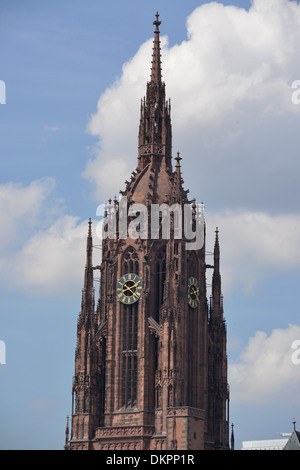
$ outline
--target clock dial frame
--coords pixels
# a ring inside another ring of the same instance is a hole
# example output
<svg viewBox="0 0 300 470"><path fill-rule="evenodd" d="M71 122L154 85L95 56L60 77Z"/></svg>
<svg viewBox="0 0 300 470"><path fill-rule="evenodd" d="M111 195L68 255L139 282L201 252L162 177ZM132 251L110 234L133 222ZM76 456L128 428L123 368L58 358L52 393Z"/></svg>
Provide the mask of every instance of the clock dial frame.
<svg viewBox="0 0 300 470"><path fill-rule="evenodd" d="M142 292L142 282L141 278L137 275L133 273L127 273L121 277L117 283L116 291L118 300L125 305L129 305L133 304L138 301L141 296Z"/></svg>
<svg viewBox="0 0 300 470"><path fill-rule="evenodd" d="M194 277L190 277L188 280L188 303L191 308L196 309L200 303L200 288L198 280Z"/></svg>

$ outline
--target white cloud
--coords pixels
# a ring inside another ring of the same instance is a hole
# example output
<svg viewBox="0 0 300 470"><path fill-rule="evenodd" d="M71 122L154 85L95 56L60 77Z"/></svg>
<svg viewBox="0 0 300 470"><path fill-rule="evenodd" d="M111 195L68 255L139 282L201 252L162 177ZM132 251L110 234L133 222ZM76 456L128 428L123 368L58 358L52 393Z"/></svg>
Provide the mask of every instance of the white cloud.
<svg viewBox="0 0 300 470"><path fill-rule="evenodd" d="M17 244L24 240L28 234L28 230L32 228L37 222L45 206L45 202L52 192L55 186L55 181L49 178L33 181L27 186L16 183L9 183L0 185L0 222L1 226L0 237L0 244L1 250L6 252ZM43 214L45 220L49 214Z"/></svg>
<svg viewBox="0 0 300 470"><path fill-rule="evenodd" d="M224 204L231 207L248 206L262 207L266 210L292 205L294 210L297 206L298 181L295 176L300 170L297 150L299 107L292 104L292 82L300 77L300 4L286 0L255 0L249 11L213 2L196 8L187 20L188 40L169 48L166 36L162 36L162 54L163 74L168 94L172 99L173 149L182 151L184 176L188 186L195 195L211 205ZM97 200L106 200L121 189L137 162L137 133L139 121L139 103L144 94L150 71L152 38L141 46L134 57L125 64L120 79L100 96L97 111L90 120L89 131L99 139L93 160L89 162L83 175L95 184Z"/></svg>
<svg viewBox="0 0 300 470"><path fill-rule="evenodd" d="M20 289L27 293L42 294L69 295L80 290L83 285L83 279L85 260L85 243L88 227L87 221L80 222L78 218L64 214L54 194L55 182L50 179L34 181L27 186L10 183L0 186L0 224L2 228L0 235L0 279L3 286L12 290Z"/></svg>
<svg viewBox="0 0 300 470"><path fill-rule="evenodd" d="M278 215L273 215L261 212L247 211L227 211L223 213L210 213L206 214L207 230L207 249L211 251L214 244L214 227L218 226L221 250L221 267L223 291L225 294L233 289L242 291L247 294L251 294L260 281L270 274L278 272L287 272L300 268L300 215L296 214Z"/></svg>
<svg viewBox="0 0 300 470"><path fill-rule="evenodd" d="M84 268L86 260L86 241L88 229L88 220L80 222L79 218L65 214L59 218L46 229L42 229L33 234L19 249L9 256L0 258L0 278L4 286L11 290L20 290L31 295L53 295L66 297L80 294L84 279ZM100 253L95 249L94 258L95 265L100 263ZM93 228L93 236L95 245L100 242L96 237L96 224Z"/></svg>
<svg viewBox="0 0 300 470"><path fill-rule="evenodd" d="M233 363L229 365L229 380L231 391L231 400L236 404L240 403L253 404L274 404L283 397L286 402L299 406L300 402L299 388L300 386L300 365L294 365L292 358L295 351L292 347L294 341L300 339L300 326L294 325L289 325L287 329L274 329L269 336L265 332L259 331L250 339L247 346L241 355L239 363Z"/></svg>
<svg viewBox="0 0 300 470"><path fill-rule="evenodd" d="M83 285L83 277L85 261L85 241L87 234L87 221L78 224L78 218L70 216L63 216L50 226L48 229L40 231L31 237L18 253L9 259L9 263L12 267L8 276L12 285L14 282L18 287L37 294L46 294L51 293L67 295L73 292L78 292Z"/></svg>

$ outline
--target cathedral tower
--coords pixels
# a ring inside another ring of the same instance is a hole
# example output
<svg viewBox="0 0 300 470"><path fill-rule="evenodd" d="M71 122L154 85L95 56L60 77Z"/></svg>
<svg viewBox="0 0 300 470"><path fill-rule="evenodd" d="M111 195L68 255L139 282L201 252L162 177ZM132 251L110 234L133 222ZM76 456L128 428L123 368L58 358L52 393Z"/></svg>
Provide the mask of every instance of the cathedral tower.
<svg viewBox="0 0 300 470"><path fill-rule="evenodd" d="M189 192L183 186L181 159L179 152L172 163L171 106L165 95L165 85L162 80L159 17L156 13L151 72L145 95L141 102L137 165L118 200L109 200L105 213L101 265L94 265L91 220L88 228L87 255L81 311L78 318L71 430L69 449L113 450L180 450L229 449L229 430L228 426L229 396L227 380L226 327L223 316L223 301L221 291L219 231L216 232L213 266L207 265L205 255L205 227L202 207L188 197ZM96 270L100 271L99 299L95 308L93 276ZM213 269L212 292L209 306L207 300L206 274Z"/></svg>

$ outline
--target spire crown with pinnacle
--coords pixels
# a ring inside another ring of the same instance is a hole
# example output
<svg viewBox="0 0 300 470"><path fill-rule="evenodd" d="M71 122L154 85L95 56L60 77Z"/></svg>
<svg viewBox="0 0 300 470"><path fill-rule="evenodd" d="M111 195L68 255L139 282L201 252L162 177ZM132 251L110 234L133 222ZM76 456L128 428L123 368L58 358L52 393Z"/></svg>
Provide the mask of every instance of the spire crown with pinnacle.
<svg viewBox="0 0 300 470"><path fill-rule="evenodd" d="M160 41L159 36L160 32L159 27L161 23L162 22L158 20L159 16L158 11L155 16L156 16L156 21L153 22L153 25L157 26L154 32L154 39L153 50L152 59L151 78L151 82L158 84L162 83L161 82L162 75L161 70L161 64L160 45Z"/></svg>
<svg viewBox="0 0 300 470"><path fill-rule="evenodd" d="M155 26L152 55L151 78L147 83L146 92L146 97L141 101L139 135L138 139L139 155L138 169L142 171L150 162L154 164L158 168L163 164L165 169L170 173L172 172L172 166L171 162L172 154L172 146L171 111L170 102L166 101L165 94L165 84L162 79L160 40L159 36L160 32L159 27L161 23L158 12L156 14L156 19L153 23ZM164 195L167 191L163 190Z"/></svg>

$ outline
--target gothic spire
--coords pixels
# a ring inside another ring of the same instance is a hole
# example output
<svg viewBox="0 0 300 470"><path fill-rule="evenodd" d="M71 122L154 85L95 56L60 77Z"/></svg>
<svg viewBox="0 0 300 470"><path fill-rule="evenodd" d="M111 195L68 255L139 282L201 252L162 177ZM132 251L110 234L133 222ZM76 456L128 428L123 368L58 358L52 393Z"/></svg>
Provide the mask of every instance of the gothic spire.
<svg viewBox="0 0 300 470"><path fill-rule="evenodd" d="M235 450L234 447L235 443L234 432L234 424L232 424L231 440L231 450Z"/></svg>
<svg viewBox="0 0 300 470"><path fill-rule="evenodd" d="M82 300L81 311L78 317L77 328L77 343L75 357L75 372L73 380L72 393L72 425L71 438L79 439L82 441L91 438L91 432L93 423L92 410L93 403L92 398L92 392L96 387L95 353L94 344L96 325L94 307L93 270L92 259L93 244L92 233L92 222L89 218L88 227L88 231L86 247L86 261L84 281L84 287L82 291ZM66 432L66 443L67 441L67 430Z"/></svg>
<svg viewBox="0 0 300 470"><path fill-rule="evenodd" d="M214 270L212 282L212 310L214 318L222 318L223 314L223 298L221 292L221 285L220 262L220 255L219 234L219 230L220 229L216 228L215 244L214 249Z"/></svg>
<svg viewBox="0 0 300 470"><path fill-rule="evenodd" d="M87 263L90 265L92 265L92 227L92 223L91 219L89 219L88 226L87 247Z"/></svg>
<svg viewBox="0 0 300 470"><path fill-rule="evenodd" d="M146 97L141 101L139 135L138 143L139 147L139 160L138 169L142 171L150 162L158 168L162 164L171 174L172 168L171 162L172 146L172 135L170 111L171 113L170 103L165 100L165 84L162 80L161 60L160 39L160 32L159 27L161 23L158 12L156 14L156 19L153 23L155 26L152 57L151 76L149 83L147 81Z"/></svg>
<svg viewBox="0 0 300 470"><path fill-rule="evenodd" d="M173 182L172 193L171 198L172 196L171 202L174 203L180 203L182 199L183 192L182 181L181 167L180 162L182 159L179 152L177 152L177 156L175 158L176 162Z"/></svg>
<svg viewBox="0 0 300 470"><path fill-rule="evenodd" d="M214 260L215 274L219 274L219 268L220 254L219 235L219 230L217 226L216 231L215 243L214 252Z"/></svg>
<svg viewBox="0 0 300 470"><path fill-rule="evenodd" d="M86 314L87 313L94 313L94 305L93 307L94 299L93 276L92 254L93 252L92 225L92 221L89 218L88 227L88 232L86 248L86 261L84 281L84 286L82 298L82 314L84 310Z"/></svg>
<svg viewBox="0 0 300 470"><path fill-rule="evenodd" d="M67 450L69 449L69 416L67 416L67 421L65 433L65 445L64 449Z"/></svg>
<svg viewBox="0 0 300 470"><path fill-rule="evenodd" d="M158 11L155 16L156 16L156 20L152 24L156 26L154 33L154 39L153 50L152 59L151 78L151 82L153 83L160 84L162 75L161 72L161 65L160 44L160 38L159 36L160 32L159 27L161 23L162 22L158 20L159 16Z"/></svg>

